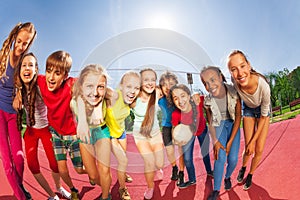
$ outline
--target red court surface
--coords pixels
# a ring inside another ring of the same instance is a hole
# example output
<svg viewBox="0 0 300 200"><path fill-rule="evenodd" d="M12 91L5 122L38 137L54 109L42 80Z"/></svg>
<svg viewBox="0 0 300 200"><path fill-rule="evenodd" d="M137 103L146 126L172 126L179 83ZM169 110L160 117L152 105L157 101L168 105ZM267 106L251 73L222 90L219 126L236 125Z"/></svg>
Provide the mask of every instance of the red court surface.
<svg viewBox="0 0 300 200"><path fill-rule="evenodd" d="M236 177L241 164L241 159L242 147L239 154L239 161L236 169L232 176L232 180L233 188L228 192L223 189L223 182L219 200L242 200L251 199L255 200L260 199L265 200L300 199L300 191L299 187L300 175L300 152L298 148L300 145L300 114L297 118L271 124L262 160L253 177L253 185L248 191L244 191L241 184L237 184ZM206 199L212 189L213 179L206 177L203 163L199 151L199 144L196 142L194 153L195 157L195 165L197 177L197 184L188 188L180 190L177 187L175 182L170 180L171 167L165 158L164 177L163 181L155 181L155 190L153 199L176 199L174 200ZM133 200L139 200L143 199L143 194L146 188L146 185L143 173L143 161L138 153L132 136L128 134L128 153L129 161L128 172L133 178L133 182L126 184ZM73 178L74 184L80 191L81 199L86 200L90 200L99 199L101 192L100 187L94 187L89 185L88 179L87 175L78 175L70 166L71 176ZM35 200L47 199L47 195L34 179L28 168L26 162L24 176L24 185L30 192ZM0 184L0 200L11 200L15 199L5 176L2 165L2 160L0 160ZM111 191L113 199L119 199L118 190L119 186L116 177L116 161L113 156L112 161L112 184ZM50 175L44 153L41 148L40 155L40 159L42 171L49 181L52 186L54 185ZM241 141L241 147L245 144L242 136Z"/></svg>

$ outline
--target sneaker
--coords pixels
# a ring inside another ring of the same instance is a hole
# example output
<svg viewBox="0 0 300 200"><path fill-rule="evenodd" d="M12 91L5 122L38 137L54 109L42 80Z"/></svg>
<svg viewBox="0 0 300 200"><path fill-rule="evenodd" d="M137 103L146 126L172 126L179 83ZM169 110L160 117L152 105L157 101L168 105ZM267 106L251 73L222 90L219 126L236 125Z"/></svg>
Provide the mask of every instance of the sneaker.
<svg viewBox="0 0 300 200"><path fill-rule="evenodd" d="M247 167L242 167L239 171L239 173L237 177L237 182L239 183L243 182L245 172L246 168Z"/></svg>
<svg viewBox="0 0 300 200"><path fill-rule="evenodd" d="M212 193L208 196L207 200L217 200L217 199L219 195L219 191L216 190L212 191Z"/></svg>
<svg viewBox="0 0 300 200"><path fill-rule="evenodd" d="M214 176L214 172L212 171L208 172L207 171L207 176L208 176L213 178Z"/></svg>
<svg viewBox="0 0 300 200"><path fill-rule="evenodd" d="M126 173L126 175L125 173L126 177L125 182L130 183L133 181L132 177Z"/></svg>
<svg viewBox="0 0 300 200"><path fill-rule="evenodd" d="M26 198L26 200L32 200L32 196L31 195L25 188L23 184L20 185L20 186Z"/></svg>
<svg viewBox="0 0 300 200"><path fill-rule="evenodd" d="M179 171L178 175L177 186L178 186L184 183L184 172L183 171Z"/></svg>
<svg viewBox="0 0 300 200"><path fill-rule="evenodd" d="M111 194L109 192L108 198L104 199L102 197L102 193L100 199L101 200L111 200L112 198Z"/></svg>
<svg viewBox="0 0 300 200"><path fill-rule="evenodd" d="M60 200L58 196L56 195L54 197L50 197L46 200Z"/></svg>
<svg viewBox="0 0 300 200"><path fill-rule="evenodd" d="M95 180L89 179L89 182L91 186L95 186L96 185L94 181Z"/></svg>
<svg viewBox="0 0 300 200"><path fill-rule="evenodd" d="M124 188L119 188L119 192L120 198L122 200L131 200L130 195L126 187Z"/></svg>
<svg viewBox="0 0 300 200"><path fill-rule="evenodd" d="M160 180L159 181L163 180L163 178L164 174L162 169L160 169L156 171L156 180Z"/></svg>
<svg viewBox="0 0 300 200"><path fill-rule="evenodd" d="M224 181L224 189L228 191L229 190L231 189L232 185L230 177L229 178L225 178Z"/></svg>
<svg viewBox="0 0 300 200"><path fill-rule="evenodd" d="M71 191L71 200L79 200L79 194L77 189L76 188L72 188Z"/></svg>
<svg viewBox="0 0 300 200"><path fill-rule="evenodd" d="M154 191L154 188L147 188L147 189L144 194L144 198L148 200L152 199Z"/></svg>
<svg viewBox="0 0 300 200"><path fill-rule="evenodd" d="M196 184L196 181L188 181L179 185L178 186L179 189L184 189L188 187Z"/></svg>
<svg viewBox="0 0 300 200"><path fill-rule="evenodd" d="M252 183L252 174L248 174L248 175L245 182L243 189L246 190L247 190L251 187Z"/></svg>
<svg viewBox="0 0 300 200"><path fill-rule="evenodd" d="M58 188L57 187L57 191L64 197L68 199L71 199L71 193L70 193L62 187Z"/></svg>
<svg viewBox="0 0 300 200"><path fill-rule="evenodd" d="M176 165L172 167L172 173L171 180L175 181L176 180L178 179L178 168Z"/></svg>

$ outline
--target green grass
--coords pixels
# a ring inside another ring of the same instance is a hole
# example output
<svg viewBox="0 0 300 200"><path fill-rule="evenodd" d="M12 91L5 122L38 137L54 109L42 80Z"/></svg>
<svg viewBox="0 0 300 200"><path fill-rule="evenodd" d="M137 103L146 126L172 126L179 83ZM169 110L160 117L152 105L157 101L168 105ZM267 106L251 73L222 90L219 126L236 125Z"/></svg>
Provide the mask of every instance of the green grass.
<svg viewBox="0 0 300 200"><path fill-rule="evenodd" d="M300 115L300 108L299 110L300 106L300 105L298 105L294 107L293 106L293 111L290 111L290 110L289 106L283 108L282 110L282 114L280 116L280 112L276 112L273 114L273 118L271 119L271 123L273 123L286 120L289 119L295 118L299 113ZM299 106L299 108L297 108L298 106ZM298 110L295 110L296 109Z"/></svg>

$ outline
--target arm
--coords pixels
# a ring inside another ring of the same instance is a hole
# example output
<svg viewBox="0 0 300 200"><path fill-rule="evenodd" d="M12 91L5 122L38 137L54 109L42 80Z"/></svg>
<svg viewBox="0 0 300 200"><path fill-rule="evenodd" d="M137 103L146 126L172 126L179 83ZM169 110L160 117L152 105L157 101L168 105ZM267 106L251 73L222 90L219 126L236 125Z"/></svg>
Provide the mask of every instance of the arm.
<svg viewBox="0 0 300 200"><path fill-rule="evenodd" d="M228 155L230 151L232 143L235 138L238 131L240 127L241 119L242 118L241 115L241 101L239 97L237 100L237 103L235 109L235 119L233 127L231 134L231 135L228 142L226 146L226 154Z"/></svg>
<svg viewBox="0 0 300 200"><path fill-rule="evenodd" d="M15 110L18 111L22 109L22 96L21 91L22 87L16 87L16 92L15 96L13 100L13 105L12 105Z"/></svg>
<svg viewBox="0 0 300 200"><path fill-rule="evenodd" d="M264 129L268 129L269 125L269 118L271 117L267 116L270 114L270 88L268 84L264 81L262 81L260 86L262 89L262 94L261 113L261 117L258 119L257 128L252 138L249 143L246 147L246 152L249 156L250 155L254 153L255 144L261 133Z"/></svg>
<svg viewBox="0 0 300 200"><path fill-rule="evenodd" d="M222 150L226 151L225 147L219 142L216 136L216 132L215 128L212 124L211 122L212 116L211 110L209 108L205 108L207 117L208 124L208 128L212 139L212 142L214 150L214 157L216 161L218 158L218 154L220 149L224 149Z"/></svg>
<svg viewBox="0 0 300 200"><path fill-rule="evenodd" d="M90 143L90 134L88 125L87 120L85 105L81 97L79 96L77 99L76 104L78 105L76 105L78 109L78 115L77 134L77 138L78 138L82 141L89 143Z"/></svg>

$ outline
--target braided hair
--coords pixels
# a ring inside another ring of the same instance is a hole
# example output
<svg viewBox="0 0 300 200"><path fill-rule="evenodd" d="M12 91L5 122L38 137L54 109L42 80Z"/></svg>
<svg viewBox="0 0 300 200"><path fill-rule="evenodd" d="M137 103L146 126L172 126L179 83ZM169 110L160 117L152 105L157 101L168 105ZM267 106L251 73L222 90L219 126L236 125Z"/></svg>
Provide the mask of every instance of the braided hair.
<svg viewBox="0 0 300 200"><path fill-rule="evenodd" d="M190 89L187 86L183 84L178 84L174 86L170 89L170 94L168 99L169 103L175 106L173 99L173 91L176 89L180 89L187 93L190 97L189 103L191 104L192 110L192 118L193 120L192 124L189 125L191 131L194 133L197 131L198 127L198 121L199 123L198 114L197 105L195 103L192 98Z"/></svg>
<svg viewBox="0 0 300 200"><path fill-rule="evenodd" d="M18 34L21 30L25 30L29 32L27 33L32 33L33 35L32 39L28 45L26 50L23 52L20 58L22 58L25 53L26 55L26 53L30 47L36 35L36 31L34 26L32 23L28 22L26 23L18 23L11 31L9 35L5 41L4 42L0 51L0 78L3 80L2 78L7 78L6 73L7 66L9 55L9 54L16 39Z"/></svg>
<svg viewBox="0 0 300 200"><path fill-rule="evenodd" d="M19 65L16 70L15 73L16 75L20 81L21 85L21 90L23 105L25 105L26 109L28 113L28 119L30 127L35 125L35 119L34 115L35 111L35 104L36 96L38 92L37 80L38 72L38 64L36 56L32 53L28 53L24 55L20 61ZM20 76L20 71L22 63L25 57L28 57L26 56L30 56L34 57L35 61L36 73L33 78L30 82L29 87L25 87L25 85ZM18 129L21 130L22 128L22 121L23 109L22 109L18 111L17 116L17 121Z"/></svg>

